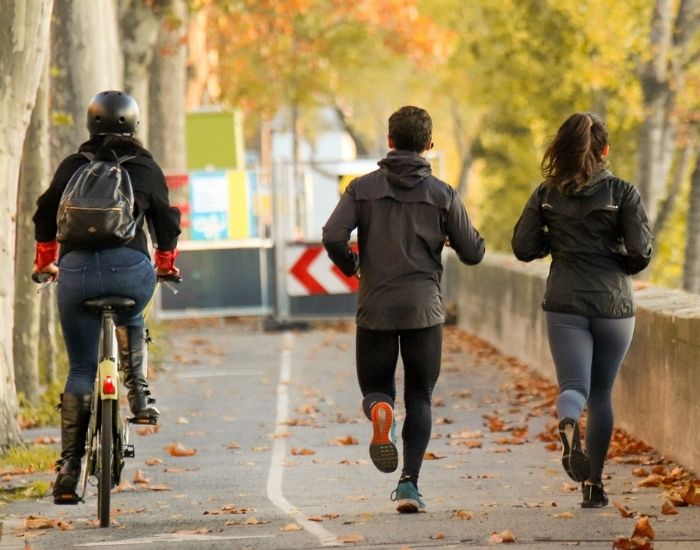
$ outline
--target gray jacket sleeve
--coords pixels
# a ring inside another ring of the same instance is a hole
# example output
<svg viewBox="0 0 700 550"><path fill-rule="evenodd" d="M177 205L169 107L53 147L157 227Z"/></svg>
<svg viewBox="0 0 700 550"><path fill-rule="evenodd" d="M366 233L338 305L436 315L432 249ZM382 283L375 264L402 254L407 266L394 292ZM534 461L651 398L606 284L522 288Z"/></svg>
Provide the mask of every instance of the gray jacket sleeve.
<svg viewBox="0 0 700 550"><path fill-rule="evenodd" d="M357 225L357 216L354 189L351 183L345 191L322 230L322 242L331 260L346 276L351 276L357 272L359 265L358 255L352 251L349 245L350 235Z"/></svg>
<svg viewBox="0 0 700 550"><path fill-rule="evenodd" d="M544 220L541 214L540 207L540 197L541 185L532 194L527 202L523 211L515 226L511 243L512 250L517 258L522 261L528 262L538 258L542 258L549 254L549 240L547 232L545 230Z"/></svg>
<svg viewBox="0 0 700 550"><path fill-rule="evenodd" d="M446 226L446 232L450 243L450 247L454 249L461 262L468 265L476 265L483 259L485 252L485 244L484 240L473 226L467 215L466 210L457 192L454 191L447 215Z"/></svg>
<svg viewBox="0 0 700 550"><path fill-rule="evenodd" d="M652 244L653 240L646 211L641 197L636 188L630 185L620 206L620 220L623 239L625 245L627 266L630 274L635 274L646 268L650 262L652 254Z"/></svg>

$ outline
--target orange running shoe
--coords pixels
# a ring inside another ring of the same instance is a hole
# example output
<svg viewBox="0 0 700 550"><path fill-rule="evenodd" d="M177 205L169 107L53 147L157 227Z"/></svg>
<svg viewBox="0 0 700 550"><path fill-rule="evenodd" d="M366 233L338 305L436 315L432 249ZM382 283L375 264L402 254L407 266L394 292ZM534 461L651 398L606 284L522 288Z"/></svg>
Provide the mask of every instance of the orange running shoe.
<svg viewBox="0 0 700 550"><path fill-rule="evenodd" d="M394 414L391 405L386 402L378 402L371 408L371 417L373 429L373 437L370 444L369 450L371 459L373 463L381 472L390 473L396 470L398 465L398 452L395 443L396 439L395 432Z"/></svg>

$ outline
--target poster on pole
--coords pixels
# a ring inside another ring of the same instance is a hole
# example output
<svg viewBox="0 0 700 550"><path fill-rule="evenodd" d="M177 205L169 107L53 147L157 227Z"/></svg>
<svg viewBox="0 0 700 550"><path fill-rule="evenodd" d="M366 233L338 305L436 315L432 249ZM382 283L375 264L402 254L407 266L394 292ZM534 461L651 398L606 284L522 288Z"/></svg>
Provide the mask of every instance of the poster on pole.
<svg viewBox="0 0 700 550"><path fill-rule="evenodd" d="M191 232L190 236L192 240L222 240L228 238L229 220L229 185L226 171L214 171L210 172L191 172L190 177L190 214Z"/></svg>

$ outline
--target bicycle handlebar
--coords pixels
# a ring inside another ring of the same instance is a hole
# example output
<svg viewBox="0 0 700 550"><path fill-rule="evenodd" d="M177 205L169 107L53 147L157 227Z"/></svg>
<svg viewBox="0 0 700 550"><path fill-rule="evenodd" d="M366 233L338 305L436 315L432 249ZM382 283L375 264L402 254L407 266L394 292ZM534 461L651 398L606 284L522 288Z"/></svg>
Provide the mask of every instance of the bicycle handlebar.
<svg viewBox="0 0 700 550"><path fill-rule="evenodd" d="M157 275L157 280L160 282L170 282L178 284L180 284L183 280L181 276L177 274L169 274L165 275Z"/></svg>
<svg viewBox="0 0 700 550"><path fill-rule="evenodd" d="M53 277L53 273L41 272L33 272L31 276L33 282L38 284L42 284L47 283L51 281Z"/></svg>

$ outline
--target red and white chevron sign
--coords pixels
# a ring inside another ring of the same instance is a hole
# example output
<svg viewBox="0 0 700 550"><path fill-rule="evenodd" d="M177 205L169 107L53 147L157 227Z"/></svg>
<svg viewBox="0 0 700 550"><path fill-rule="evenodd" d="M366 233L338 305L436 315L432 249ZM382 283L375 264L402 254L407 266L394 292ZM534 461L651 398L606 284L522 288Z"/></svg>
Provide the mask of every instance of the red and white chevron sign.
<svg viewBox="0 0 700 550"><path fill-rule="evenodd" d="M328 294L345 294L357 292L359 285L357 278L345 276L331 261L322 245L293 245L286 248L287 281L287 294L291 296L321 295ZM356 244L352 248L356 251Z"/></svg>

